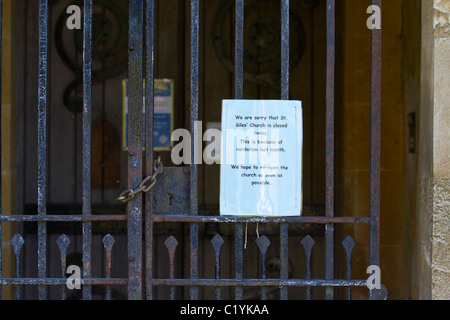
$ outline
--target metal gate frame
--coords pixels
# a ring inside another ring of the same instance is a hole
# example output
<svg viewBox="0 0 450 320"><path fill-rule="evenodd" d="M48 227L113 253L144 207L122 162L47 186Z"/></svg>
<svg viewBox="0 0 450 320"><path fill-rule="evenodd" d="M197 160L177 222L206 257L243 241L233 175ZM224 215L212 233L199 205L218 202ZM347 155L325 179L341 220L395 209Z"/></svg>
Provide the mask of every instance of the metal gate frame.
<svg viewBox="0 0 450 320"><path fill-rule="evenodd" d="M48 76L48 0L39 0L39 63L38 86L38 211L36 215L16 215L0 214L0 241L2 223L34 221L38 223L38 278L23 278L21 270L21 250L24 240L18 233L10 240L15 254L15 278L4 278L0 270L0 299L2 285L15 285L15 299L22 299L22 290L24 285L38 286L38 299L48 299L47 286L61 286L61 299L65 299L66 271L66 250L69 240L64 234L59 238L58 245L61 251L61 278L47 278L47 222L82 222L83 255L82 282L84 300L92 299L91 285L106 286L106 299L111 299L110 285L128 285L128 299L154 299L154 286L170 286L173 300L175 286L189 287L190 299L199 299L199 287L208 286L216 287L216 298L221 299L221 287L235 287L235 300L243 299L243 287L261 287L261 298L266 299L266 287L279 287L281 300L288 299L288 287L305 287L307 299L311 299L311 287L326 287L326 299L334 299L334 287L347 287L347 298L351 300L351 287L366 287L366 279L356 280L351 278L351 259L354 240L348 237L343 243L346 250L347 272L346 279L336 279L334 275L334 233L336 224L369 224L370 250L369 265L380 266L380 139L381 101L381 29L372 29L371 66L370 198L370 217L335 217L334 211L335 81L335 0L327 0L326 149L326 196L325 215L312 217L249 217L199 216L198 199L198 169L192 152L190 167L169 169L175 172L189 171L189 214L159 214L154 212L153 191L143 194L139 193L127 203L127 215L93 215L91 210L91 120L92 80L92 0L84 0L83 43L83 176L82 215L46 215L47 114ZM137 190L144 177L153 173L153 105L155 0L129 0L129 50L128 73L129 96L128 187ZM153 224L162 222L188 223L190 227L190 279L174 279L174 268L173 255L177 242L172 236L166 242L170 259L170 279L158 279L154 277L153 260ZM267 237L259 238L258 247L261 255L262 279L243 279L244 223L267 223L280 224L280 256L281 264L280 279L265 279L265 253L269 244ZM103 241L107 258L105 278L93 278L91 274L91 253L92 235L91 224L95 221L127 221L128 239L128 278L111 278L111 251L114 239L108 234ZM233 224L235 228L235 279L220 279L220 251L223 241L218 235L211 241L215 251L215 279L200 279L198 270L199 224L212 222ZM311 277L310 257L313 241L308 235L302 242L305 252L306 279L288 279L288 238L289 224L320 224L325 226L325 279L315 279ZM199 0L191 0L190 77L190 130L194 132L194 124L198 119L199 67ZM242 99L244 78L243 55L244 11L244 0L235 0L235 99ZM281 99L289 100L289 0L281 0ZM386 299L386 292L384 288L370 290L370 299ZM142 128L142 103L144 96L146 102L146 126ZM142 129L145 129L145 153L142 152ZM372 0L373 5L382 6L382 0ZM195 150L196 141L192 140L191 150ZM144 78L147 84L143 90L142 85ZM2 262L0 249L0 267Z"/></svg>

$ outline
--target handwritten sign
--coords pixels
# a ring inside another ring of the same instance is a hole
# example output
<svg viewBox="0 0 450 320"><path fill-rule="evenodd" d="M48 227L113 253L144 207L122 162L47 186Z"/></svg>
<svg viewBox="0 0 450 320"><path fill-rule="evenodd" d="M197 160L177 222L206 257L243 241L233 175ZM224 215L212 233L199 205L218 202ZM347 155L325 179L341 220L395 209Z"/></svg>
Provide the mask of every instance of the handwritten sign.
<svg viewBox="0 0 450 320"><path fill-rule="evenodd" d="M302 106L300 101L252 100L224 100L222 104L221 176L220 187L220 215L243 216L301 216L302 202L302 142L303 138L302 115Z"/></svg>

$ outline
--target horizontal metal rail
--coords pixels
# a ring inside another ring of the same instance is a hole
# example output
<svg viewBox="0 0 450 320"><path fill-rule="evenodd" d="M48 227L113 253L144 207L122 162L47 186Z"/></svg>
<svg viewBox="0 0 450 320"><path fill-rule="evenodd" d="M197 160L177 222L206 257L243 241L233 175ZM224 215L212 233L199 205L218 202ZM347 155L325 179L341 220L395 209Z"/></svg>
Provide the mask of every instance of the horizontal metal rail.
<svg viewBox="0 0 450 320"><path fill-rule="evenodd" d="M173 222L196 223L305 223L328 224L328 223L337 224L370 223L370 217L295 217L246 217L224 216L196 216L168 215L153 215L153 222Z"/></svg>
<svg viewBox="0 0 450 320"><path fill-rule="evenodd" d="M153 279L153 285L164 286L200 286L215 287L219 286L226 287L240 286L241 287L253 287L257 286L270 287L363 287L367 286L367 280L355 280L333 279L328 280L326 279L291 279L287 280L271 279L215 279L217 280L211 279Z"/></svg>
<svg viewBox="0 0 450 320"><path fill-rule="evenodd" d="M0 218L0 222L84 222L107 221L126 221L128 216L124 215L44 215L46 216L38 215L2 215Z"/></svg>
<svg viewBox="0 0 450 320"><path fill-rule="evenodd" d="M65 278L0 278L0 285L42 285L46 286L51 285L65 285L69 279ZM92 278L86 279L80 278L80 284L83 285L128 285L128 278L110 278L106 279L102 278Z"/></svg>

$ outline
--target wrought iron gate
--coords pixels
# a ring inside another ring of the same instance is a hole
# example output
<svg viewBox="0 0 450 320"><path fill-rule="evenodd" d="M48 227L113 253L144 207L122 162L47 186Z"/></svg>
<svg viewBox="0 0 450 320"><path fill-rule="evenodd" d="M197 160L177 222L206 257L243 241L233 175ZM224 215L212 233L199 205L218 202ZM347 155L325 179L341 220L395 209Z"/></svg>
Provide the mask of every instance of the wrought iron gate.
<svg viewBox="0 0 450 320"><path fill-rule="evenodd" d="M366 279L352 279L351 261L354 240L348 236L343 243L346 253L346 279L335 279L335 226L339 224L368 224L370 229L370 257L367 265L379 265L380 239L380 117L381 95L381 30L372 30L371 114L370 179L370 217L336 217L334 213L335 129L335 0L327 0L326 150L326 203L325 216L284 218L253 217L249 218L199 215L198 190L198 167L192 153L190 167L165 168L159 176L154 189L145 193L137 192L127 204L127 215L93 215L91 211L91 113L92 79L92 0L84 0L83 41L83 182L82 215L47 215L46 208L47 110L48 76L48 0L39 0L39 55L38 110L38 212L34 215L0 215L0 226L12 222L37 222L38 277L34 278L22 278L21 251L24 241L19 233L10 239L15 255L15 277L7 278L0 273L0 285L15 285L15 298L21 300L23 286L38 286L38 299L48 299L47 286L61 286L61 300L66 298L66 254L69 238L63 234L58 240L61 256L61 278L47 278L47 222L82 222L83 251L81 284L84 299L92 299L92 285L106 286L106 298L111 299L111 285L127 285L129 299L153 299L155 286L171 287L171 298L175 298L175 287L188 287L190 299L199 299L199 288L205 286L216 287L216 299L221 299L221 287L234 287L236 299L243 299L243 287L261 287L261 299L266 299L266 290L270 287L280 288L280 299L288 299L288 287L305 287L307 299L311 299L311 287L326 287L326 299L334 299L334 287L347 287L347 298L351 300L351 287L366 287ZM128 84L129 88L128 185L131 191L138 190L155 179L142 179L154 175L153 130L153 107L155 0L129 0ZM108 234L103 240L106 257L106 278L93 278L91 270L92 222L126 221L128 238L128 276L124 278L111 278L111 258L114 238ZM261 259L261 279L245 279L243 275L244 227L246 223L268 223L280 225L280 279L266 279L266 252L270 242L266 236L259 237L257 244ZM174 279L174 253L178 243L174 236L169 237L165 243L169 253L170 265L169 278L163 279L154 277L154 246L153 233L154 225L163 222L185 223L189 225L190 278ZM311 275L311 250L315 242L309 235L301 243L305 251L305 279L291 279L288 275L288 245L290 224L322 224L325 229L325 278L315 280ZM230 224L234 226L234 279L221 279L221 249L224 241L218 233L211 241L215 254L215 279L203 279L199 273L199 225L207 223ZM190 126L193 133L195 121L199 120L199 10L200 0L191 0L190 61ZM243 99L244 71L243 61L244 23L244 0L235 0L235 99ZM282 42L281 49L281 99L289 99L289 0L280 0ZM163 186L187 197L183 203L170 205L156 200ZM370 290L370 299L386 299L386 289ZM142 99L147 100L145 128L142 127ZM372 0L373 4L381 7L382 0ZM144 80L149 85L142 86ZM141 151L145 142L145 152ZM191 150L195 147L193 140Z"/></svg>

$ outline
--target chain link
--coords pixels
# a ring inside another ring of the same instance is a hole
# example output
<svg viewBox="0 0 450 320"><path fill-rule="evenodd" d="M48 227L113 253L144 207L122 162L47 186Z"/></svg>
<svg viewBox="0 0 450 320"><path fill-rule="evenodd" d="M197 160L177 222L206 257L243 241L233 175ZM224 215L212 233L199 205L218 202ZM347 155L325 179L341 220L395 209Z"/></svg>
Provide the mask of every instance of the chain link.
<svg viewBox="0 0 450 320"><path fill-rule="evenodd" d="M119 201L122 203L126 203L132 200L135 196L137 194L141 192L147 193L149 191L154 187L157 181L157 176L163 172L163 164L159 156L158 159L154 161L154 170L153 174L143 179L139 186L136 190L128 189L121 193L117 199Z"/></svg>

